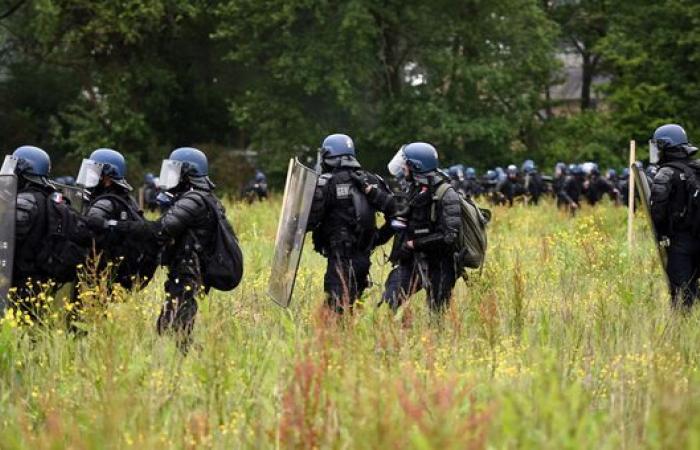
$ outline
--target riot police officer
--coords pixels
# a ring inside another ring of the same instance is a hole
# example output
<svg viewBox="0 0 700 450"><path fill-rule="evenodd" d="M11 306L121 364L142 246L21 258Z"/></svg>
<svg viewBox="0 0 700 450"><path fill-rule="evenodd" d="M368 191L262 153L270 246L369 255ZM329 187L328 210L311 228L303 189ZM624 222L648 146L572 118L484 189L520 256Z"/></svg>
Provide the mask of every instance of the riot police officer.
<svg viewBox="0 0 700 450"><path fill-rule="evenodd" d="M698 278L700 274L700 239L698 235L697 210L692 199L698 188L696 181L700 165L697 160L690 159L698 149L690 145L685 130L680 126L673 123L657 128L650 143L650 162L660 166L652 184L650 202L652 218L657 237L668 246L667 253L667 273L671 286L674 306L690 307L698 296Z"/></svg>
<svg viewBox="0 0 700 450"><path fill-rule="evenodd" d="M437 192L444 183L449 183L449 179L438 170L438 155L436 149L428 143L418 142L403 146L388 165L389 172L396 176L403 173L410 182L408 194L408 207L399 214L405 221L405 226L394 226L396 233L390 259L394 266L386 281L383 299L395 310L419 289L426 289L428 302L432 311L439 311L447 307L456 281L455 255L457 239L461 224L461 209L459 195L452 187L445 190L441 198L437 198Z"/></svg>
<svg viewBox="0 0 700 450"><path fill-rule="evenodd" d="M513 206L515 197L524 194L524 190L517 167L511 163L506 170L506 177L500 185L499 184L498 190L507 201L509 206Z"/></svg>
<svg viewBox="0 0 700 450"><path fill-rule="evenodd" d="M307 230L311 231L315 250L327 258L327 267L324 279L324 290L327 296L327 306L339 313L352 306L368 286L371 252L375 246L377 234L376 213L381 211L387 219L395 213L395 200L389 188L379 176L363 170L357 159L354 141L346 134L333 134L325 137L320 150L320 159L322 172L315 190Z"/></svg>
<svg viewBox="0 0 700 450"><path fill-rule="evenodd" d="M104 269L110 262L116 268L112 278L126 289L131 289L137 278L141 283L150 281L158 265L159 248L155 243L153 227L143 217L143 213L129 193L133 190L126 178L127 164L122 154L112 149L103 148L93 151L88 159L83 160L78 177L78 184L87 189L90 194L90 201L85 214L95 236L95 250L100 255L99 268Z"/></svg>
<svg viewBox="0 0 700 450"><path fill-rule="evenodd" d="M141 194L142 208L143 208L149 211L154 211L158 210L158 204L157 200L158 192L157 179L154 174L149 172L145 174L144 178L144 182L141 190Z"/></svg>
<svg viewBox="0 0 700 450"><path fill-rule="evenodd" d="M208 160L203 152L195 148L183 147L175 150L163 162L159 179L162 191L161 196L170 199L170 206L158 222L158 237L164 245L161 263L168 268L168 275L165 283L166 299L157 321L157 331L161 334L172 332L176 333L181 350L186 351L189 345L197 311L197 297L202 290L208 290L202 283L202 263L203 253L214 246L213 240L217 230L217 214L224 210L213 193L214 185L208 176ZM214 211L209 206L213 202L221 211Z"/></svg>
<svg viewBox="0 0 700 450"><path fill-rule="evenodd" d="M545 190L544 182L540 174L534 161L529 159L523 162L521 169L524 176L523 187L523 191L529 196L530 204L537 205L541 196Z"/></svg>
<svg viewBox="0 0 700 450"><path fill-rule="evenodd" d="M76 212L71 209L49 179L51 163L49 155L42 149L32 146L23 146L16 149L11 156L7 156L0 172L4 174L15 173L18 178L16 206L15 253L12 286L17 289L18 306L34 315L39 313L35 305L29 305L26 301L35 296L39 290L46 287L56 289L62 284L76 280L76 266L85 262L90 242L90 235L89 231Z"/></svg>
<svg viewBox="0 0 700 450"><path fill-rule="evenodd" d="M482 194L483 190L481 184L478 182L476 170L472 167L467 167L464 172L465 179L464 188L466 195L472 197L476 197Z"/></svg>
<svg viewBox="0 0 700 450"><path fill-rule="evenodd" d="M268 185L266 175L260 170L256 170L254 177L247 185L243 192L244 196L249 203L253 203L255 200L262 201L268 198Z"/></svg>
<svg viewBox="0 0 700 450"><path fill-rule="evenodd" d="M580 199L583 192L583 186L585 173L581 165L577 164L571 164L568 170L569 174L565 179L558 193L558 202L563 205L568 207L571 214L574 215L580 207Z"/></svg>

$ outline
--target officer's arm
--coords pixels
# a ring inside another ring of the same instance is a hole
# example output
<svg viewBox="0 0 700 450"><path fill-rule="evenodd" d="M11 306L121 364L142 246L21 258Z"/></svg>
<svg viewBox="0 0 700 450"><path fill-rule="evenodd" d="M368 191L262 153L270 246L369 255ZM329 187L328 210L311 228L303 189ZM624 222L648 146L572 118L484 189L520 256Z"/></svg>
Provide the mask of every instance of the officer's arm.
<svg viewBox="0 0 700 450"><path fill-rule="evenodd" d="M307 224L307 231L311 231L318 227L323 220L326 210L327 194L330 178L331 177L325 174L319 178L315 189L309 217Z"/></svg>
<svg viewBox="0 0 700 450"><path fill-rule="evenodd" d="M424 237L416 239L414 243L414 248L419 251L428 249L436 245L441 245L450 246L454 244L457 238L461 224L461 208L459 194L451 188L446 192L442 198L440 206L441 214L440 220L442 231L437 233L432 233Z"/></svg>
<svg viewBox="0 0 700 450"><path fill-rule="evenodd" d="M20 193L17 195L16 210L16 240L22 240L26 238L29 233L38 213L38 206L35 198L32 194L26 193Z"/></svg>
<svg viewBox="0 0 700 450"><path fill-rule="evenodd" d="M672 180L673 176L673 169L666 167L662 167L658 172L654 179L651 189L650 200L650 206L652 219L657 232L661 235L665 235L668 231L668 219L670 215L669 201L673 188Z"/></svg>
<svg viewBox="0 0 700 450"><path fill-rule="evenodd" d="M374 209L383 213L388 218L396 216L397 210L397 205L393 194L388 186L381 177L374 175L370 175L374 180L374 184L367 194L367 197L370 204Z"/></svg>
<svg viewBox="0 0 700 450"><path fill-rule="evenodd" d="M191 227L202 214L206 214L206 205L199 195L186 193L175 202L161 218L158 225L161 234L173 239L178 238Z"/></svg>

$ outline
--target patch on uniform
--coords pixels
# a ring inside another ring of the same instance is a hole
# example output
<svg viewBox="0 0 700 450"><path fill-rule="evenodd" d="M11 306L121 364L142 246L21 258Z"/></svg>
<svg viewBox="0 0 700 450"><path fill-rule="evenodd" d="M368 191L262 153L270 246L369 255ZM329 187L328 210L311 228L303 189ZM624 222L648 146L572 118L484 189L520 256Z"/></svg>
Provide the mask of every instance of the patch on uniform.
<svg viewBox="0 0 700 450"><path fill-rule="evenodd" d="M344 199L349 198L350 194L350 184L337 184L336 187L336 198L340 199Z"/></svg>
<svg viewBox="0 0 700 450"><path fill-rule="evenodd" d="M120 219L121 221L125 221L129 218L127 213L126 211L122 211L120 214Z"/></svg>
<svg viewBox="0 0 700 450"><path fill-rule="evenodd" d="M62 194L59 192L55 192L51 194L51 200L56 203L59 204L64 202L64 198Z"/></svg>

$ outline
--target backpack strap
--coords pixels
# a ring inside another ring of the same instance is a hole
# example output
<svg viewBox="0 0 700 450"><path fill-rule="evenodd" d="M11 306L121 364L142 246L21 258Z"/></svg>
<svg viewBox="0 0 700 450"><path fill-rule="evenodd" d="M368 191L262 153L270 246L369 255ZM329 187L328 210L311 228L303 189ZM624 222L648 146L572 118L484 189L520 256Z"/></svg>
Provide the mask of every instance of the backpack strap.
<svg viewBox="0 0 700 450"><path fill-rule="evenodd" d="M433 202L431 206L430 218L431 222L437 222L437 203L441 202L448 190L453 189L450 183L444 182L438 186L433 197Z"/></svg>

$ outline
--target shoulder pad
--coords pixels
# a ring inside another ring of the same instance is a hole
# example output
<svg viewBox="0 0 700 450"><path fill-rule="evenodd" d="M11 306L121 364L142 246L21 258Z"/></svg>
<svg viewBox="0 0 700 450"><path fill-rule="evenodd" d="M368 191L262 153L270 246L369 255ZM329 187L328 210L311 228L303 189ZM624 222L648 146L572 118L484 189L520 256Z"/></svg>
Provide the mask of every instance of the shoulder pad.
<svg viewBox="0 0 700 450"><path fill-rule="evenodd" d="M662 183L666 183L670 181L674 175L675 171L672 167L664 166L659 169L654 179L654 182Z"/></svg>
<svg viewBox="0 0 700 450"><path fill-rule="evenodd" d="M325 173L320 176L317 183L318 186L325 186L332 179L333 175L332 173Z"/></svg>

